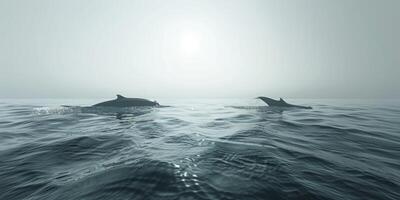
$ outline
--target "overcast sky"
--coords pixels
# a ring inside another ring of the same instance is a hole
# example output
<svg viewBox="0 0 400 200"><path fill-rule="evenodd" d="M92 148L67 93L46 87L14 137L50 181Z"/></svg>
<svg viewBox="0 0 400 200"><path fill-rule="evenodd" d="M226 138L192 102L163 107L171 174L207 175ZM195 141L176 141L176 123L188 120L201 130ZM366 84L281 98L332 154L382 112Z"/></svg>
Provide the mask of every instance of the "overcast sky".
<svg viewBox="0 0 400 200"><path fill-rule="evenodd" d="M315 98L400 98L400 0L294 0L290 1L246 0L239 1L229 0L145 0L139 1L125 0L0 0L0 97L67 98L113 97L118 93L132 97L162 98L199 97L253 97L257 96Z"/></svg>

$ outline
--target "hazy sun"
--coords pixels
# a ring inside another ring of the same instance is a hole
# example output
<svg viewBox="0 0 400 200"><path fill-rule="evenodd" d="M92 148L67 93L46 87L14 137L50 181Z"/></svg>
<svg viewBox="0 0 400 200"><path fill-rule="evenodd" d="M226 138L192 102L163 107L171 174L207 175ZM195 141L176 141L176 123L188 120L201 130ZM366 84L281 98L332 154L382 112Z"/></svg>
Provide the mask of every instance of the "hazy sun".
<svg viewBox="0 0 400 200"><path fill-rule="evenodd" d="M191 31L187 31L182 33L180 44L180 50L183 55L188 56L193 56L199 51L200 47L200 38L199 34L196 33Z"/></svg>

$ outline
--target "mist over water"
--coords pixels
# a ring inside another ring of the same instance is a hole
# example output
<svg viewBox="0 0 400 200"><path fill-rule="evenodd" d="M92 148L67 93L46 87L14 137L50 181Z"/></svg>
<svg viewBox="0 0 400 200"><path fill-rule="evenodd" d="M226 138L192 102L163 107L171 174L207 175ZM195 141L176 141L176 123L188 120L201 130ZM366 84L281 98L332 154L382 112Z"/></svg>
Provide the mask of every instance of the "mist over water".
<svg viewBox="0 0 400 200"><path fill-rule="evenodd" d="M106 0L87 1L73 0L42 0L38 2L26 0L1 0L0 5L0 98L94 98L112 96L119 93L132 97L197 98L245 98L263 95L302 98L400 98L399 86L400 62L400 0L341 0L329 1L307 0L236 0L232 1L220 0L189 1L185 0L121 0L117 2Z"/></svg>
<svg viewBox="0 0 400 200"><path fill-rule="evenodd" d="M258 99L223 99L159 100L159 104L171 106L158 108L101 109L84 107L101 101L96 99L80 100L61 99L57 100L33 99L20 100L2 99L0 105L0 199L207 199L393 199L398 199L400 195L400 167L399 162L400 148L400 102L388 100L377 101L292 99L287 102L313 106L312 110L295 109L279 110L268 108ZM64 107L60 105L73 105L77 107Z"/></svg>

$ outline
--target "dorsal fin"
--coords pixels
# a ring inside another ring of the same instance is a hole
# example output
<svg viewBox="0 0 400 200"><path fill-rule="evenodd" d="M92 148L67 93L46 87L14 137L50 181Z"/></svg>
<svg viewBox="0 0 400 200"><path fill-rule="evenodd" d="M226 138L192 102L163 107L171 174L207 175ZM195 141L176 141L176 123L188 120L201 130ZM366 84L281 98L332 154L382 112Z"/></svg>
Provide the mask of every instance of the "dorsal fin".
<svg viewBox="0 0 400 200"><path fill-rule="evenodd" d="M285 102L286 103L281 97L279 101L281 102Z"/></svg>
<svg viewBox="0 0 400 200"><path fill-rule="evenodd" d="M117 95L117 99L121 99L126 98L121 95L117 94L116 97Z"/></svg>

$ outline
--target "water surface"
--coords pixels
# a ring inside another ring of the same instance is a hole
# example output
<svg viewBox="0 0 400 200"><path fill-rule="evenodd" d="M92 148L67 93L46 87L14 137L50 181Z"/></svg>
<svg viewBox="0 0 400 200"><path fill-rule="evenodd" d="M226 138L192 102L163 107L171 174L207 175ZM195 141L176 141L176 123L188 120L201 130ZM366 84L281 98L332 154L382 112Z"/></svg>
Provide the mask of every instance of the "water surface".
<svg viewBox="0 0 400 200"><path fill-rule="evenodd" d="M162 104L171 106L162 108L98 109L83 107L102 101L94 99L79 100L57 99L28 99L24 100L0 99L0 199L201 199L396 199L400 199L400 104L398 100L373 101L357 100L322 100L292 99L287 102L311 105L313 110L294 109L280 110L268 108L261 101L253 99L214 99L158 100ZM78 107L64 107L60 105L73 105Z"/></svg>

